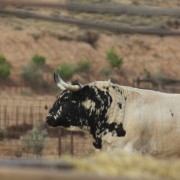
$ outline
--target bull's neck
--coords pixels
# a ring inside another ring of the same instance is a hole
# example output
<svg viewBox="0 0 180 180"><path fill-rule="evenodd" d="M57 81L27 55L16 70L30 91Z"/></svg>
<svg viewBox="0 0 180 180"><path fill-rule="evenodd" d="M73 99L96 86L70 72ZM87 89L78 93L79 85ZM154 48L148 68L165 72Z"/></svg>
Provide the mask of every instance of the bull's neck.
<svg viewBox="0 0 180 180"><path fill-rule="evenodd" d="M128 90L122 88L122 87L112 85L114 86L109 87L108 95L110 96L111 101L110 105L106 107L101 109L101 112L96 112L93 118L92 116L90 121L88 121L89 128L89 132L92 136L94 140L93 144L96 148L101 149L102 147L102 140L107 139L104 137L108 136L117 137L122 137L126 135L126 131L124 128L125 114L126 106L131 100L132 94L133 93Z"/></svg>

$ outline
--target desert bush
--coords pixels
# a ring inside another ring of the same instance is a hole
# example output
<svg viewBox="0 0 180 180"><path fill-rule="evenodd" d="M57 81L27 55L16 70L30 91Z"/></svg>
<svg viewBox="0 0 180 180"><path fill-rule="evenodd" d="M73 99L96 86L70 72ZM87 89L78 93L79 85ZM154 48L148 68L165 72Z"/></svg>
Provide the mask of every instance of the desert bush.
<svg viewBox="0 0 180 180"><path fill-rule="evenodd" d="M40 67L44 66L46 62L46 58L43 56L37 54L32 57L32 61L36 66Z"/></svg>
<svg viewBox="0 0 180 180"><path fill-rule="evenodd" d="M22 69L21 76L25 83L29 85L35 90L42 88L44 88L48 87L48 85L46 81L44 80L43 75L43 67L45 64L46 60L43 56L39 55L35 55L32 57L32 61L24 67Z"/></svg>
<svg viewBox="0 0 180 180"><path fill-rule="evenodd" d="M115 50L116 49L112 48L108 50L106 54L106 58L108 62L112 68L120 68L121 67L123 63L123 59L120 57L119 56Z"/></svg>
<svg viewBox="0 0 180 180"><path fill-rule="evenodd" d="M0 64L2 64L6 63L6 58L2 55L0 55Z"/></svg>
<svg viewBox="0 0 180 180"><path fill-rule="evenodd" d="M10 75L11 69L10 71L10 66L7 64L6 59L4 56L0 55L0 79L5 79Z"/></svg>
<svg viewBox="0 0 180 180"><path fill-rule="evenodd" d="M42 71L37 68L38 67L31 63L29 64L23 68L21 75L22 79L24 80L26 84L30 85L33 89L36 89L41 88L46 86L46 84L45 80L44 80L42 75Z"/></svg>
<svg viewBox="0 0 180 180"><path fill-rule="evenodd" d="M10 69L9 65L5 64L0 64L0 79L6 79L10 74Z"/></svg>
<svg viewBox="0 0 180 180"><path fill-rule="evenodd" d="M89 59L85 58L86 59L81 59L77 64L76 70L79 72L84 72L90 69L91 65L91 63Z"/></svg>
<svg viewBox="0 0 180 180"><path fill-rule="evenodd" d="M63 79L69 79L70 78L75 74L76 70L74 67L71 67L73 66L67 63L64 63L60 65L57 69L57 70L60 74Z"/></svg>
<svg viewBox="0 0 180 180"><path fill-rule="evenodd" d="M111 68L109 67L103 67L100 71L99 73L104 76L109 76L111 73Z"/></svg>
<svg viewBox="0 0 180 180"><path fill-rule="evenodd" d="M23 147L23 151L27 153L32 153L37 155L41 155L42 152L44 148L45 140L47 133L46 129L44 129L43 125L41 123L37 123L26 135L20 137L21 142L22 140Z"/></svg>

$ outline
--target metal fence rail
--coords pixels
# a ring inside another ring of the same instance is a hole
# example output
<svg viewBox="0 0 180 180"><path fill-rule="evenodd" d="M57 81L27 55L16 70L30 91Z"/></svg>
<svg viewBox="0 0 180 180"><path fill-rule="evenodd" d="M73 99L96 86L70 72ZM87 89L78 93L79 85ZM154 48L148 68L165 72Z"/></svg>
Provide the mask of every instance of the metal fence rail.
<svg viewBox="0 0 180 180"><path fill-rule="evenodd" d="M53 128L47 127L45 121L48 110L52 104L55 98L37 98L23 97L19 98L11 97L1 97L0 104L0 157L32 157L36 158L38 156L50 156L55 157L59 156L64 153L69 154L80 156L87 154L91 149L91 145L86 137L81 133L74 133L64 130L60 128ZM41 153L32 152L24 149L24 146L27 146L31 148L42 143L36 136L39 135L41 136L41 132L33 134L36 137L29 136L28 144L22 140L22 137L26 137L33 128L37 126L39 123L47 133L45 137L43 148Z"/></svg>
<svg viewBox="0 0 180 180"><path fill-rule="evenodd" d="M140 88L145 88L158 90L166 92L175 93L180 93L180 80L167 79L165 78L155 80L148 78L143 78L137 77L137 78L133 80L133 86Z"/></svg>
<svg viewBox="0 0 180 180"><path fill-rule="evenodd" d="M134 26L126 25L119 23L114 23L99 21L94 21L86 19L86 20L81 19L77 19L70 17L66 17L60 16L56 17L52 17L29 12L30 11L10 10L0 8L0 14L2 14L8 16L15 16L21 18L30 18L38 20L42 20L54 22L58 23L62 23L76 25L80 27L89 27L105 31L108 31L120 34L139 34L167 36L178 36L180 35L180 31L175 31L168 29L163 28L165 27L152 27Z"/></svg>
<svg viewBox="0 0 180 180"><path fill-rule="evenodd" d="M5 7L6 6L18 6L25 7L23 6L33 7L52 8L61 9L65 9L71 11L82 12L91 13L95 13L119 15L125 14L129 15L146 16L165 16L180 17L180 9L179 7L171 8L165 7L167 8L157 7L143 6L137 5L139 6L130 5L108 4L100 3L102 4L82 3L72 3L74 2L60 3L47 2L23 1L20 2L16 1L9 1L5 0L0 2L0 5Z"/></svg>

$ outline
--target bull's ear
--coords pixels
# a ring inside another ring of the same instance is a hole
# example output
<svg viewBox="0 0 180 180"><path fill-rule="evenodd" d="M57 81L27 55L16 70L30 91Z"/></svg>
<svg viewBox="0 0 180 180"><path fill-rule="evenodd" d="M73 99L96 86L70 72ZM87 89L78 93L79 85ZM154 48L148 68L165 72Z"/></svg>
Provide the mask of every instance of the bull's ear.
<svg viewBox="0 0 180 180"><path fill-rule="evenodd" d="M77 91L81 89L83 87L79 84L73 85L69 83L64 82L60 76L59 75L57 71L55 71L54 74L54 79L57 85L61 90L65 90L66 89L70 91Z"/></svg>

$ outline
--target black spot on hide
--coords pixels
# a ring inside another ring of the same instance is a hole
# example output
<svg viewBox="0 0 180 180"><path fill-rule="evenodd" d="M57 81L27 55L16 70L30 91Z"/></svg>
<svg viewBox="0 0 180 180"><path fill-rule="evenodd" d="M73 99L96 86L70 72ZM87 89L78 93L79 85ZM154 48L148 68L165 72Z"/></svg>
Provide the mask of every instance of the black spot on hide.
<svg viewBox="0 0 180 180"><path fill-rule="evenodd" d="M100 138L96 138L95 142L93 142L93 146L97 149L101 149L102 147L102 140Z"/></svg>
<svg viewBox="0 0 180 180"><path fill-rule="evenodd" d="M122 108L122 103L120 102L116 104L118 105L121 110Z"/></svg>
<svg viewBox="0 0 180 180"><path fill-rule="evenodd" d="M174 114L170 108L171 117L172 116L173 118Z"/></svg>
<svg viewBox="0 0 180 180"><path fill-rule="evenodd" d="M122 123L118 124L116 123L112 123L108 125L107 128L109 131L109 132L113 132L111 133L115 132L116 133L118 137L125 136L126 132L123 127L123 124Z"/></svg>
<svg viewBox="0 0 180 180"><path fill-rule="evenodd" d="M124 124L120 123L117 128L116 131L118 137L121 137L126 135L126 131L124 130L123 125Z"/></svg>

